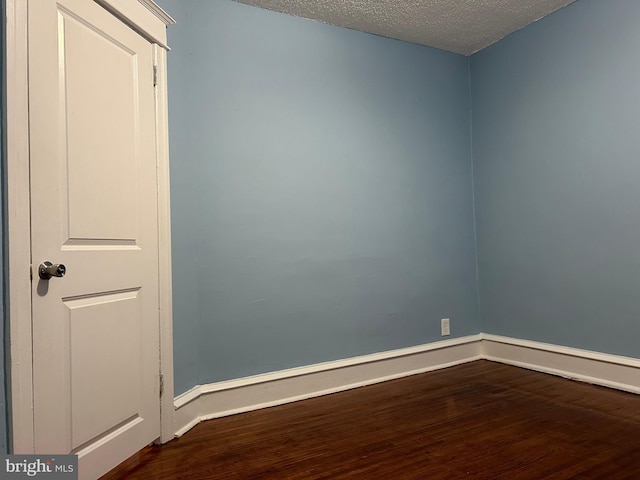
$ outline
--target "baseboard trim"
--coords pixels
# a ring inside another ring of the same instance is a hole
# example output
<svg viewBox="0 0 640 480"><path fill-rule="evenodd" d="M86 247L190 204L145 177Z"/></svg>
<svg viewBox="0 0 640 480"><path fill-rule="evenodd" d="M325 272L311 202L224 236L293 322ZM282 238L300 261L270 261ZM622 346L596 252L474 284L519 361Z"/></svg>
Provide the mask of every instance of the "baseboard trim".
<svg viewBox="0 0 640 480"><path fill-rule="evenodd" d="M576 380L638 394L640 394L640 360L633 358L532 341L518 339L488 334L481 334L480 355L485 359Z"/></svg>
<svg viewBox="0 0 640 480"><path fill-rule="evenodd" d="M197 386L174 399L176 436L180 436L202 421L293 402L444 368L476 360L484 359L633 393L640 394L640 359L482 333L477 335L436 342L429 344L296 368L211 384Z"/></svg>
<svg viewBox="0 0 640 480"><path fill-rule="evenodd" d="M399 378L427 372L481 359L480 350L481 335L474 335L434 343L307 366L206 385L199 385L175 398L175 413L176 437L180 436L202 421L274 406L338 392Z"/></svg>

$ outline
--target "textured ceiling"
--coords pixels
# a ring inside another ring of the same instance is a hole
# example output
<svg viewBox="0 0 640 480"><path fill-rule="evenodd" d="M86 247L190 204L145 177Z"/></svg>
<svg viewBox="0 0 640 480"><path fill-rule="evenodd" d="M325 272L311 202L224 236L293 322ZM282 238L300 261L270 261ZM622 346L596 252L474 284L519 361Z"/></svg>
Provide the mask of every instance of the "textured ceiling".
<svg viewBox="0 0 640 480"><path fill-rule="evenodd" d="M468 55L472 54L488 46L509 34L573 2L575 0L235 0L240 2L340 26Z"/></svg>

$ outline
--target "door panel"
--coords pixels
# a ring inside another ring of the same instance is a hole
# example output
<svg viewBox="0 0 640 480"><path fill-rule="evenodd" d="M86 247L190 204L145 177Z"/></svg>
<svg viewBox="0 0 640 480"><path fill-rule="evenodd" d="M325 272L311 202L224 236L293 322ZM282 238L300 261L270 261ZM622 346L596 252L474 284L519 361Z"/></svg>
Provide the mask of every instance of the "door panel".
<svg viewBox="0 0 640 480"><path fill-rule="evenodd" d="M85 405L84 409L71 409L71 446L74 451L113 428L122 426L126 423L139 422L141 418L136 406L140 404L138 383L141 375L141 362L139 346L142 339L140 324L130 321L140 317L141 301L141 290L118 292L64 300L68 317L70 339L71 395L70 400L72 405Z"/></svg>
<svg viewBox="0 0 640 480"><path fill-rule="evenodd" d="M159 395L158 241L153 46L92 0L34 0L29 2L29 76L33 290L34 429L36 453L77 453L80 458L81 478L95 478L160 436ZM36 266L46 260L67 265L65 277L39 280Z"/></svg>
<svg viewBox="0 0 640 480"><path fill-rule="evenodd" d="M117 240L129 242L137 238L137 166L134 160L137 156L140 120L138 112L138 93L137 89L138 55L124 45L67 12L61 11L59 16L65 40L60 53L64 60L60 68L61 81L66 97L61 114L66 118L66 131L73 134L67 137L68 204L69 220L68 240L81 245L83 240ZM90 121L75 112L88 111L94 112ZM88 204L92 204L90 209L84 208Z"/></svg>

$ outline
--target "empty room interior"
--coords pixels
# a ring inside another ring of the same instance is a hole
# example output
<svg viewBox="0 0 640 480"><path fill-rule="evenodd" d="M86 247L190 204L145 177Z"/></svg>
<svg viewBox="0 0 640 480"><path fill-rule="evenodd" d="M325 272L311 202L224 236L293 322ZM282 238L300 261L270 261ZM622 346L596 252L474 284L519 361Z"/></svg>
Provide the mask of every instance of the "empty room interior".
<svg viewBox="0 0 640 480"><path fill-rule="evenodd" d="M114 478L640 478L640 132L640 1L620 0L446 2L448 29L424 12L444 2L156 0L176 22L167 26L167 80L171 234L172 374L168 375L174 411L161 413L175 439L140 451L111 473ZM3 383L0 453L12 453L11 332L4 323L5 369ZM198 449L208 452L188 476L187 472ZM487 3L497 10L474 17Z"/></svg>

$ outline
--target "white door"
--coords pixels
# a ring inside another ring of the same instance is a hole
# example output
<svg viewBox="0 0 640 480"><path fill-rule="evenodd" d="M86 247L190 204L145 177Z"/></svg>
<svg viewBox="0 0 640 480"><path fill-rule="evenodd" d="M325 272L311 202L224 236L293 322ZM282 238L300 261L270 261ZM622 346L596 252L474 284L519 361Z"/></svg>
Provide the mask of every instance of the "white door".
<svg viewBox="0 0 640 480"><path fill-rule="evenodd" d="M35 448L37 453L78 453L81 478L97 477L160 436L159 385L158 245L153 45L91 0L33 0L29 2L29 84L31 191L34 415ZM66 265L65 277L40 280L37 265L45 261Z"/></svg>

